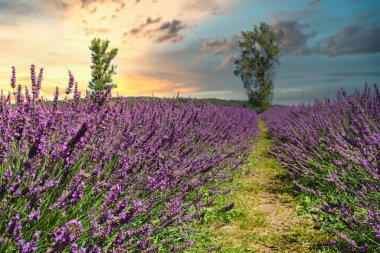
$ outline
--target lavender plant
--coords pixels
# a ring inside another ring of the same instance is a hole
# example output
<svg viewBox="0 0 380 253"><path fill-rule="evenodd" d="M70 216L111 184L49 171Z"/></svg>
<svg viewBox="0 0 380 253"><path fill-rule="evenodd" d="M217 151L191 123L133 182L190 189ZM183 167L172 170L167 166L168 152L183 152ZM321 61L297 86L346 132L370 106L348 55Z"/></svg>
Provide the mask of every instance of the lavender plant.
<svg viewBox="0 0 380 253"><path fill-rule="evenodd" d="M57 86L53 101L47 101L39 97L43 75L43 68L35 78L35 65L31 66L32 95L20 85L16 87L16 69L12 68L11 87L17 89L14 94L1 94L0 101L0 252L171 252L182 251L194 243L189 236L193 233L192 224L204 215L204 207L210 206L218 195L226 193L219 186L231 178L232 172L238 170L249 152L252 144L252 138L257 132L257 115L251 110L233 107L218 107L203 103L180 103L158 99L133 101L119 97L111 99L107 92L101 103L92 102L89 91L82 99L71 71L64 100L59 101L59 90Z"/></svg>
<svg viewBox="0 0 380 253"><path fill-rule="evenodd" d="M274 108L262 114L262 118L266 121L272 136L277 140L277 144L273 151L276 157L290 170L290 174L294 184L309 198L313 208L317 208L316 214L323 221L325 228L333 232L341 242L347 246L343 250L375 252L380 252L380 93L375 84L373 93L366 84L364 91L356 91L354 95L349 95L343 90L339 90L335 102L328 99L310 104ZM330 241L331 245L337 241Z"/></svg>

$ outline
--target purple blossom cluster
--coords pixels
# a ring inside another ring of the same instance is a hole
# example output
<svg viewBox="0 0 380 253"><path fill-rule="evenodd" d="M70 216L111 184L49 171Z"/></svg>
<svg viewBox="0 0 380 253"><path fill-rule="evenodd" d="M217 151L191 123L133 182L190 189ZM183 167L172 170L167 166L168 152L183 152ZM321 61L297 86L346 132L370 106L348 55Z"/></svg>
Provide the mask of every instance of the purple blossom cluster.
<svg viewBox="0 0 380 253"><path fill-rule="evenodd" d="M263 113L261 117L265 120L272 136L278 142L272 151L280 162L290 170L290 174L294 184L306 195L311 198L313 207L317 208L317 214L324 223L324 227L334 233L343 245L347 246L346 250L374 252L380 252L380 92L375 84L373 93L367 85L363 91L356 91L353 95L349 95L343 90L339 91L335 101L327 99L310 104L285 107L275 107Z"/></svg>
<svg viewBox="0 0 380 253"><path fill-rule="evenodd" d="M213 205L216 196L227 192L219 186L232 178L232 172L239 170L250 150L258 130L256 113L248 109L233 107L214 106L200 101L196 102L181 103L176 100L150 99L132 100L119 97L111 98L109 92L95 96L95 101L91 101L89 91L82 99L71 71L64 100L59 100L59 91L57 87L53 101L46 101L39 96L43 77L43 68L36 77L34 64L31 69L32 94L19 84L14 94L0 95L0 252L169 252L182 251L194 243L191 239L192 225L204 215L204 208ZM11 86L16 88L16 70L12 67Z"/></svg>

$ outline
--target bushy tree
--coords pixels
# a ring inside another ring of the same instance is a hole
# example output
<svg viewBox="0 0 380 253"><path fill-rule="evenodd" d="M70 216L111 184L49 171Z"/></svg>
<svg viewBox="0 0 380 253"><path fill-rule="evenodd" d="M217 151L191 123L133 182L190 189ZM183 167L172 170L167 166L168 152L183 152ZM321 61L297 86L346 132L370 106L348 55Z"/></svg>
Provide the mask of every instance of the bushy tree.
<svg viewBox="0 0 380 253"><path fill-rule="evenodd" d="M261 22L259 26L255 26L251 31L241 31L242 38L239 42L239 47L242 55L235 61L235 67L234 74L242 79L244 86L247 91L249 102L254 106L258 108L262 111L270 107L273 96L273 87L274 69L275 65L279 63L278 56L280 48L282 34L275 33L268 24Z"/></svg>
<svg viewBox="0 0 380 253"><path fill-rule="evenodd" d="M116 65L111 65L111 61L115 58L118 52L118 49L114 48L108 51L107 51L110 41L108 40L102 40L98 38L94 38L91 42L91 46L89 47L91 51L91 63L92 61L91 69L92 71L91 76L91 80L89 83L89 88L91 92L91 97L94 98L96 93L100 93L105 94L109 88L115 88L116 86L112 80L112 75L116 74Z"/></svg>

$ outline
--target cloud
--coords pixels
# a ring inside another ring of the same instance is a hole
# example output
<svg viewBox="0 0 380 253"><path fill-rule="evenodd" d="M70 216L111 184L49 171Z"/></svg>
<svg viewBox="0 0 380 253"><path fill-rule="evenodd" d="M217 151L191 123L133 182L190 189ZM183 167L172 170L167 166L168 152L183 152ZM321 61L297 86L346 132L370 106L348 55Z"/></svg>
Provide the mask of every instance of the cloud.
<svg viewBox="0 0 380 253"><path fill-rule="evenodd" d="M310 0L309 3L311 4L315 4L320 2L320 0Z"/></svg>
<svg viewBox="0 0 380 253"><path fill-rule="evenodd" d="M376 14L372 11L366 11L358 15L355 19L357 22L361 22L366 20L372 17L376 16Z"/></svg>
<svg viewBox="0 0 380 253"><path fill-rule="evenodd" d="M316 52L329 56L337 56L351 54L371 54L380 52L380 44L378 43L380 39L380 24L374 24L364 27L354 24L342 28L339 34L330 36L324 39L320 40L317 44Z"/></svg>
<svg viewBox="0 0 380 253"><path fill-rule="evenodd" d="M309 40L317 35L316 31L306 33L302 30L309 28L309 24L301 24L297 21L281 21L275 20L272 25L272 29L276 32L283 32L281 50L281 54L288 55L308 55L314 53L332 57L344 55L367 54L380 53L380 45L378 42L380 39L380 24L373 24L365 26L361 26L358 24L349 25L341 29L339 33L321 39L313 46L306 46Z"/></svg>
<svg viewBox="0 0 380 253"><path fill-rule="evenodd" d="M204 52L209 52L213 55L217 55L222 54L228 52L235 51L238 47L238 43L241 37L236 35L233 35L231 39L228 40L224 38L216 39L209 40L203 41L201 51Z"/></svg>
<svg viewBox="0 0 380 253"><path fill-rule="evenodd" d="M370 71L368 72L333 72L326 74L329 76L339 77L350 76L380 76L380 72L378 71Z"/></svg>
<svg viewBox="0 0 380 253"><path fill-rule="evenodd" d="M318 99L323 99L324 97L328 97L333 100L336 96L337 90L342 88L351 94L358 89L362 90L364 85L360 85L349 83L344 83L344 87L340 82L322 84L317 82L309 82L311 83L306 83L301 87L290 88L288 87L279 87L274 90L274 104L297 104L303 102L313 102Z"/></svg>
<svg viewBox="0 0 380 253"><path fill-rule="evenodd" d="M174 19L171 21L167 21L160 24L160 25L153 29L146 30L146 27L156 24L160 23L161 17L154 19L148 17L145 22L136 27L132 28L129 32L125 32L124 35L129 35L127 34L136 35L142 35L143 37L147 37L155 42L159 43L168 41L174 43L181 41L184 37L178 33L187 26L180 20Z"/></svg>
<svg viewBox="0 0 380 253"><path fill-rule="evenodd" d="M191 0L193 1L189 1L184 5L185 10L193 10L203 12L210 12L215 15L220 14L221 14L221 9L216 0Z"/></svg>
<svg viewBox="0 0 380 253"><path fill-rule="evenodd" d="M286 10L276 11L269 14L268 17L272 20L284 20L288 21L295 20L307 20L311 18L315 17L315 15L319 15L319 13L317 9L308 7L309 8L296 9L289 11L291 10Z"/></svg>
<svg viewBox="0 0 380 253"><path fill-rule="evenodd" d="M306 102L313 102L315 99L317 93L319 97L321 97L325 96L331 92L330 90L326 90L325 88L319 88L315 86L308 86L310 87L294 88L278 88L274 90L274 104L294 104L295 101L300 101L297 103Z"/></svg>
<svg viewBox="0 0 380 253"><path fill-rule="evenodd" d="M66 0L42 0L42 3L48 5L52 6L59 10L64 10L69 8L73 3L72 1Z"/></svg>
<svg viewBox="0 0 380 253"><path fill-rule="evenodd" d="M282 38L281 53L288 55L306 55L310 53L310 49L308 49L306 44L308 40L317 34L314 32L308 33L304 33L302 30L310 26L306 24L301 24L296 21L274 21L271 27L277 33L282 32L283 34Z"/></svg>
<svg viewBox="0 0 380 253"><path fill-rule="evenodd" d="M82 5L82 7L85 7L93 3L100 2L104 2L104 0L80 0L80 1Z"/></svg>
<svg viewBox="0 0 380 253"><path fill-rule="evenodd" d="M234 56L230 56L226 57L223 59L222 60L215 70L222 70L227 69L233 66L235 62L238 58L238 56L236 55L232 55Z"/></svg>
<svg viewBox="0 0 380 253"><path fill-rule="evenodd" d="M140 27L136 27L136 28L131 29L129 33L132 34L133 35L140 33L142 29ZM128 33L123 34L125 35L128 34Z"/></svg>
<svg viewBox="0 0 380 253"><path fill-rule="evenodd" d="M141 32L146 27L153 24L158 23L161 21L161 17L155 18L157 19L153 19L150 17L148 17L145 22L141 24L137 27L133 28L128 32L124 33L124 35L127 35L129 33L133 35L135 35Z"/></svg>
<svg viewBox="0 0 380 253"><path fill-rule="evenodd" d="M85 29L84 27L85 34L88 35L94 34L97 33L97 34L102 33L102 34L110 32L109 31L109 29L103 28L94 28L86 27Z"/></svg>
<svg viewBox="0 0 380 253"><path fill-rule="evenodd" d="M99 3L103 4L104 3L115 3L120 4L121 9L125 7L125 1L123 0L36 0L43 4L53 6L57 9L60 10L64 10L68 9L73 6L79 6L82 8L86 8L94 4Z"/></svg>
<svg viewBox="0 0 380 253"><path fill-rule="evenodd" d="M0 1L0 14L8 14L17 16L18 15L27 15L31 14L35 12L39 9L36 5L28 1L25 1L21 0L21 1L3 0L4 1Z"/></svg>
<svg viewBox="0 0 380 253"><path fill-rule="evenodd" d="M208 56L204 54L200 54L202 55L199 55L192 61L191 66L197 67L202 65L204 63Z"/></svg>
<svg viewBox="0 0 380 253"><path fill-rule="evenodd" d="M0 23L12 25L18 24L30 20L31 16L33 16L33 21L39 20L47 17L50 18L58 18L63 17L58 13L62 10L68 10L72 3L78 0L37 0L33 1L27 0L21 0L17 1L11 0L0 0Z"/></svg>
<svg viewBox="0 0 380 253"><path fill-rule="evenodd" d="M334 82L338 82L342 80L339 78L324 78L322 79L318 79L317 82L328 83Z"/></svg>
<svg viewBox="0 0 380 253"><path fill-rule="evenodd" d="M83 8L88 7L90 4L99 2L100 3L107 2L105 1L120 3L121 0L37 0L33 1L21 0L17 1L9 0L0 0L0 14L12 14L16 16L19 15L25 15L36 14L41 15L52 14L51 11L66 11L70 9L75 6L79 6ZM96 11L96 7L88 10L90 13L94 13Z"/></svg>
<svg viewBox="0 0 380 253"><path fill-rule="evenodd" d="M148 17L146 21L145 25L148 25L160 22L161 21L161 17L155 18L157 19L153 19L150 17Z"/></svg>
<svg viewBox="0 0 380 253"><path fill-rule="evenodd" d="M326 83L331 84L333 82L338 82L342 80L339 78L333 77L329 77L331 78L325 78L313 79L309 79L297 80L291 81L294 83L304 85L307 83Z"/></svg>
<svg viewBox="0 0 380 253"><path fill-rule="evenodd" d="M280 80L289 80L302 79L306 77L302 75L301 75L287 75L289 76L279 77Z"/></svg>
<svg viewBox="0 0 380 253"><path fill-rule="evenodd" d="M193 54L199 54L192 60L191 66L196 67L200 66L208 59L212 59L217 58L221 62L213 69L217 71L227 69L232 66L237 57L236 53L238 48L238 43L241 38L242 37L235 35L228 39L226 38L220 38L214 39L204 40L199 43L195 43L190 51ZM224 54L224 58L220 57Z"/></svg>
<svg viewBox="0 0 380 253"><path fill-rule="evenodd" d="M115 78L115 81L122 84L115 90L123 94L128 93L129 96L166 96L170 97L174 95L178 92L181 94L189 92L194 92L199 90L199 89L183 82L184 81L176 81L170 80L163 78L158 78L153 75L131 75L130 77L117 80Z"/></svg>
<svg viewBox="0 0 380 253"><path fill-rule="evenodd" d="M159 43L162 42L169 41L173 43L183 40L183 36L178 33L186 26L179 20L175 19L173 20L168 22L162 23L158 29L156 30L157 32L158 30L159 34L154 41Z"/></svg>

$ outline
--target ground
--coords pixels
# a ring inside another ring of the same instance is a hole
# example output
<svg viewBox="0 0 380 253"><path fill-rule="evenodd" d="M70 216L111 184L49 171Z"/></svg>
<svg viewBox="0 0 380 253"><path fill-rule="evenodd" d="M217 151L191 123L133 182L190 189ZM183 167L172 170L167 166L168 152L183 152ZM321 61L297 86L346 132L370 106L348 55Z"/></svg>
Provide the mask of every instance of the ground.
<svg viewBox="0 0 380 253"><path fill-rule="evenodd" d="M297 210L299 201L289 180L287 170L281 167L275 159L269 153L270 148L273 143L263 122L259 121L260 132L256 144L248 159L247 167L248 173L236 182L236 186L231 195L220 199L219 206L235 202L235 207L228 212L211 214L206 223L206 241L196 248L193 252L229 252L233 253L246 252L318 252L316 246L317 242L325 240L326 236L320 230L318 224L310 219L299 217Z"/></svg>

